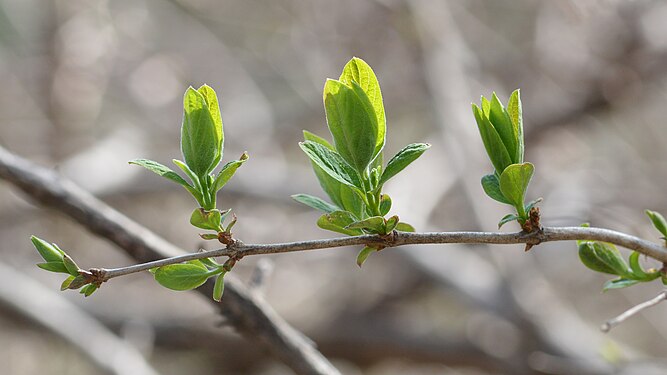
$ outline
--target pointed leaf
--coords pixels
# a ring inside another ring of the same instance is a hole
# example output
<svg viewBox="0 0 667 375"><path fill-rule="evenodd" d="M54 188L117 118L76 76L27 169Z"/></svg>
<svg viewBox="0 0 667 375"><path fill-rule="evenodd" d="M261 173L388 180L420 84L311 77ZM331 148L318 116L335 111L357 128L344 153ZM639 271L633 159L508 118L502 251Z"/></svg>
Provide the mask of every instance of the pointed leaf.
<svg viewBox="0 0 667 375"><path fill-rule="evenodd" d="M649 217L651 220L655 228L665 237L667 237L667 222L663 216L659 213L654 211L649 210L645 210L645 212Z"/></svg>
<svg viewBox="0 0 667 375"><path fill-rule="evenodd" d="M490 110L488 118L498 133L509 154L512 163L520 163L517 157L517 141L514 133L513 124L510 117L495 93L493 93L490 105Z"/></svg>
<svg viewBox="0 0 667 375"><path fill-rule="evenodd" d="M322 215L317 221L317 225L322 229L329 230L348 235L353 236L364 234L361 229L347 229L346 227L356 221L355 217L349 212L345 211L336 211L331 213Z"/></svg>
<svg viewBox="0 0 667 375"><path fill-rule="evenodd" d="M169 168L157 162L151 160L145 159L136 159L129 162L129 164L133 164L141 166L159 175L175 182L187 188L193 187L185 181L182 177Z"/></svg>
<svg viewBox="0 0 667 375"><path fill-rule="evenodd" d="M63 257L63 263L69 274L75 276L79 276L79 271L78 273L79 268L77 264L73 261L73 259L66 254L64 254Z"/></svg>
<svg viewBox="0 0 667 375"><path fill-rule="evenodd" d="M181 130L181 149L186 163L189 167L197 176L202 177L206 175L215 168L221 157L221 135L207 103L207 99L198 91L191 87L186 92L184 96L184 111L183 124Z"/></svg>
<svg viewBox="0 0 667 375"><path fill-rule="evenodd" d="M331 177L336 180L357 190L363 187L358 174L340 155L317 143L310 141L298 143L302 149L309 157L312 161Z"/></svg>
<svg viewBox="0 0 667 375"><path fill-rule="evenodd" d="M610 280L605 283L603 287L603 291L607 292L606 291L614 289L619 289L629 287L637 284L641 282L642 281L628 279L624 278L617 278L619 279Z"/></svg>
<svg viewBox="0 0 667 375"><path fill-rule="evenodd" d="M375 216L363 220L357 221L349 224L344 228L349 229L362 229L374 233L381 234L385 234L385 221L383 217L379 216Z"/></svg>
<svg viewBox="0 0 667 375"><path fill-rule="evenodd" d="M525 207L525 211L528 212L539 203L544 199L542 198L538 198L528 203Z"/></svg>
<svg viewBox="0 0 667 375"><path fill-rule="evenodd" d="M37 265L38 267L47 271L61 273L69 274L69 272L62 261L58 261L56 262L38 263Z"/></svg>
<svg viewBox="0 0 667 375"><path fill-rule="evenodd" d="M335 148L342 158L348 162L357 172L363 173L373 159L378 138L378 130L377 117L372 110L372 106L367 96L356 83L352 81L352 89L339 81L327 80L324 90L324 102L328 126L334 139Z"/></svg>
<svg viewBox="0 0 667 375"><path fill-rule="evenodd" d="M77 276L70 275L63 281L60 287L60 290L63 291L67 290L72 282L75 278Z"/></svg>
<svg viewBox="0 0 667 375"><path fill-rule="evenodd" d="M415 228L411 225L403 222L400 222L396 225L395 230L405 232L415 232Z"/></svg>
<svg viewBox="0 0 667 375"><path fill-rule="evenodd" d="M379 206L381 215L385 215L390 211L392 203L391 198L386 194L382 194L380 198L380 202Z"/></svg>
<svg viewBox="0 0 667 375"><path fill-rule="evenodd" d="M357 257L356 262L359 267L362 267L363 264L372 253L378 251L375 248L366 246L359 253Z"/></svg>
<svg viewBox="0 0 667 375"><path fill-rule="evenodd" d="M212 191L216 192L222 188L231 178L239 167L250 157L248 155L245 151L238 160L232 161L225 164L216 177L214 182Z"/></svg>
<svg viewBox="0 0 667 375"><path fill-rule="evenodd" d="M306 194L296 194L291 196L294 200L298 202L306 205L312 208L328 213L341 210L340 208L325 201L317 197Z"/></svg>
<svg viewBox="0 0 667 375"><path fill-rule="evenodd" d="M323 138L313 133L306 130L303 130L303 132L304 140L311 141L318 143L326 147L332 151L336 151L334 147L330 142Z"/></svg>
<svg viewBox="0 0 667 375"><path fill-rule="evenodd" d="M500 177L500 189L504 197L512 203L516 207L523 208L523 204L526 191L534 172L534 166L530 163L524 163L522 164L513 164L507 167L502 173Z"/></svg>
<svg viewBox="0 0 667 375"><path fill-rule="evenodd" d="M399 218L396 214L388 219L387 218L385 225L385 234L391 233L397 226L399 222Z"/></svg>
<svg viewBox="0 0 667 375"><path fill-rule="evenodd" d="M378 186L384 185L387 181L405 168L425 152L430 146L430 144L422 143L414 143L405 147L394 156L388 163L380 179Z"/></svg>
<svg viewBox="0 0 667 375"><path fill-rule="evenodd" d="M501 173L508 166L512 164L512 160L507 149L502 141L500 136L487 117L483 113L483 112L477 105L473 104L472 106L474 114L482 140L488 155L497 173Z"/></svg>
<svg viewBox="0 0 667 375"><path fill-rule="evenodd" d="M205 100L215 126L215 137L219 151L217 160L214 163L213 169L217 166L223 155L224 137L223 125L217 95L215 91L209 85L203 85L196 90L203 96Z"/></svg>
<svg viewBox="0 0 667 375"><path fill-rule="evenodd" d="M366 62L359 58L354 57L345 66L339 80L352 89L352 82L356 82L367 96L375 114L377 119L378 129L378 135L374 155L378 155L384 147L386 135L386 123L385 114L380 86L376 76L372 69Z"/></svg>
<svg viewBox="0 0 667 375"><path fill-rule="evenodd" d="M45 241L35 236L31 236L31 241L43 259L47 262L51 262L62 263L63 256L62 252L52 245Z"/></svg>
<svg viewBox="0 0 667 375"><path fill-rule="evenodd" d="M159 267L154 274L155 280L163 286L170 289L179 291L190 290L201 286L209 277L213 275L213 271L207 271L196 265L185 263L187 264L176 264Z"/></svg>
<svg viewBox="0 0 667 375"><path fill-rule="evenodd" d="M517 146L516 153L513 160L517 163L523 163L524 149L523 123L522 120L522 106L520 96L520 90L518 89L511 94L507 107L507 112L512 122L514 136L517 141Z"/></svg>
<svg viewBox="0 0 667 375"><path fill-rule="evenodd" d="M216 302L220 302L223 295L224 289L224 278L225 272L224 272L217 276L214 286L213 294L213 298Z"/></svg>
<svg viewBox="0 0 667 375"><path fill-rule="evenodd" d="M68 283L67 289L75 290L78 289L87 284L86 278L82 275L79 275L75 277Z"/></svg>
<svg viewBox="0 0 667 375"><path fill-rule="evenodd" d="M494 174L489 174L482 177L481 182L484 191L488 196L497 201L503 203L508 204L512 204L502 193L500 189L500 183L497 176Z"/></svg>
<svg viewBox="0 0 667 375"><path fill-rule="evenodd" d="M511 221L518 220L519 218L517 215L513 214L508 214L502 218L498 224L498 229L499 229L505 224Z"/></svg>
<svg viewBox="0 0 667 375"><path fill-rule="evenodd" d="M88 297L94 293L98 288L99 287L93 284L89 284L82 288L80 292L85 296L83 297Z"/></svg>

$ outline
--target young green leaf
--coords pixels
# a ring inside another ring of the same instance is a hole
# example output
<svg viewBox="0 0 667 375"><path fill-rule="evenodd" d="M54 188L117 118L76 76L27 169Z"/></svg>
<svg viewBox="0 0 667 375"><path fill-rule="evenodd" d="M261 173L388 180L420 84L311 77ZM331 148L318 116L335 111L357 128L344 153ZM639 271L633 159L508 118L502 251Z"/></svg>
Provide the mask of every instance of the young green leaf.
<svg viewBox="0 0 667 375"><path fill-rule="evenodd" d="M538 198L528 203L525 207L525 211L528 212L539 203L544 199L542 198Z"/></svg>
<svg viewBox="0 0 667 375"><path fill-rule="evenodd" d="M38 263L37 265L39 268L52 272L69 274L69 272L62 261L56 261L58 262L54 262Z"/></svg>
<svg viewBox="0 0 667 375"><path fill-rule="evenodd" d="M379 216L375 216L369 218L351 223L346 226L345 229L361 229L373 233L381 234L385 234L385 221L383 217Z"/></svg>
<svg viewBox="0 0 667 375"><path fill-rule="evenodd" d="M357 190L362 194L360 190L363 186L357 172L337 153L317 143L310 141L305 141L298 144L302 149L315 164L331 177L336 180Z"/></svg>
<svg viewBox="0 0 667 375"><path fill-rule="evenodd" d="M222 272L221 274L217 276L214 286L213 294L213 298L216 302L220 302L224 291L224 280L225 272Z"/></svg>
<svg viewBox="0 0 667 375"><path fill-rule="evenodd" d="M524 163L522 164L513 164L507 167L502 173L500 177L500 189L504 197L512 203L516 207L523 209L524 199L526 191L534 172L534 166L530 163Z"/></svg>
<svg viewBox="0 0 667 375"><path fill-rule="evenodd" d="M77 276L70 275L63 281L60 287L60 290L63 291L67 290L75 278Z"/></svg>
<svg viewBox="0 0 667 375"><path fill-rule="evenodd" d="M351 88L353 87L352 83L356 82L364 92L368 98L371 104L377 119L378 129L378 135L374 155L378 155L382 150L384 146L386 137L386 122L382 96L379 83L375 74L369 65L360 58L354 57L345 66L339 80Z"/></svg>
<svg viewBox="0 0 667 375"><path fill-rule="evenodd" d="M517 163L523 163L524 149L523 123L522 120L522 108L519 88L511 94L507 107L507 112L512 122L514 136L517 141L516 153L513 160Z"/></svg>
<svg viewBox="0 0 667 375"><path fill-rule="evenodd" d="M667 237L667 222L663 216L659 213L654 211L649 210L645 210L645 212L649 217L651 220L655 228L665 237Z"/></svg>
<svg viewBox="0 0 667 375"><path fill-rule="evenodd" d="M473 104L472 107L473 111L484 146L491 161L497 173L501 173L508 166L512 163L512 159L500 136L488 118L484 113L477 105ZM484 97L482 103L484 107Z"/></svg>
<svg viewBox="0 0 667 375"><path fill-rule="evenodd" d="M340 156L350 164L360 174L365 171L375 155L375 150L378 138L378 129L377 118L372 109L372 105L367 96L356 83L352 82L352 89L340 81L332 80L327 80L324 90L324 102L328 126L334 139L335 147Z"/></svg>
<svg viewBox="0 0 667 375"><path fill-rule="evenodd" d="M579 257L581 261L584 265L590 269L598 272L612 274L616 275L616 271L599 258L596 254L594 246L594 242L590 241L578 241L578 251Z"/></svg>
<svg viewBox="0 0 667 375"><path fill-rule="evenodd" d="M332 151L336 151L334 147L330 142L323 138L313 133L306 130L303 130L304 140L308 141L312 141L316 143L318 143L326 147Z"/></svg>
<svg viewBox="0 0 667 375"><path fill-rule="evenodd" d="M138 165L143 167L159 175L177 183L184 187L191 192L192 186L188 183L179 175L168 167L154 161L146 159L136 159L128 162L130 164Z"/></svg>
<svg viewBox="0 0 667 375"><path fill-rule="evenodd" d="M377 249L376 248L365 246L359 253L357 257L356 262L359 267L362 267L363 264L372 253L377 251Z"/></svg>
<svg viewBox="0 0 667 375"><path fill-rule="evenodd" d="M320 228L352 236L364 234L361 229L351 229L345 228L357 220L350 212L344 211L336 211L331 213L322 215L318 220L317 224Z"/></svg>
<svg viewBox="0 0 667 375"><path fill-rule="evenodd" d="M509 154L512 163L519 163L517 156L517 142L513 127L513 124L510 117L495 93L493 93L490 103L490 111L488 117L489 120L498 133Z"/></svg>
<svg viewBox="0 0 667 375"><path fill-rule="evenodd" d="M411 225L403 222L400 222L396 225L395 230L403 232L415 232L415 228Z"/></svg>
<svg viewBox="0 0 667 375"><path fill-rule="evenodd" d="M99 287L93 284L89 284L80 289L80 293L84 295L84 297L88 297L94 293L98 288Z"/></svg>
<svg viewBox="0 0 667 375"><path fill-rule="evenodd" d="M503 217L498 224L498 229L499 229L505 224L511 221L518 220L519 218L517 215L513 214L508 214Z"/></svg>
<svg viewBox="0 0 667 375"><path fill-rule="evenodd" d="M62 263L63 257L63 253L58 248L39 238L35 236L31 236L31 241L41 256L47 263L50 262Z"/></svg>
<svg viewBox="0 0 667 375"><path fill-rule="evenodd" d="M385 223L385 234L391 233L397 226L399 222L399 218L396 214L388 219L387 219Z"/></svg>
<svg viewBox="0 0 667 375"><path fill-rule="evenodd" d="M197 190L201 190L201 185L199 179L199 178L183 161L176 159L172 159L172 162L178 167L190 178L192 182L192 186Z"/></svg>
<svg viewBox="0 0 667 375"><path fill-rule="evenodd" d="M79 275L68 281L67 289L75 290L87 284L87 282L86 278L82 275ZM62 284L61 287L62 289Z"/></svg>
<svg viewBox="0 0 667 375"><path fill-rule="evenodd" d="M391 198L386 194L382 194L380 198L380 201L379 206L381 215L383 216L387 214L390 211L392 203Z"/></svg>
<svg viewBox="0 0 667 375"><path fill-rule="evenodd" d="M212 191L215 192L219 191L231 178L235 173L238 168L250 157L248 155L245 151L238 160L232 161L225 164L220 171L214 180L213 187Z"/></svg>
<svg viewBox="0 0 667 375"><path fill-rule="evenodd" d="M497 176L494 174L489 174L482 177L481 182L484 191L488 196L497 201L503 203L508 204L512 204L502 193L500 189L500 183Z"/></svg>
<svg viewBox="0 0 667 375"><path fill-rule="evenodd" d="M341 210L342 209L325 201L317 197L306 194L296 194L291 196L294 200L315 209L328 213Z"/></svg>
<svg viewBox="0 0 667 375"><path fill-rule="evenodd" d="M405 147L396 154L388 163L382 175L378 184L378 188L382 186L391 178L397 174L422 155L430 146L430 144L422 143L414 143Z"/></svg>
<svg viewBox="0 0 667 375"><path fill-rule="evenodd" d="M213 166L213 170L218 164L223 155L224 141L224 135L222 119L220 109L216 92L208 85L203 85L196 90L203 96L205 100L212 119L214 123L215 133L215 139L217 143L218 153L218 157Z"/></svg>
<svg viewBox="0 0 667 375"><path fill-rule="evenodd" d="M213 271L207 271L196 265L187 263L185 264L176 264L159 267L154 274L155 280L163 286L170 289L178 291L190 290L198 287L205 283L207 279L216 273Z"/></svg>
<svg viewBox="0 0 667 375"><path fill-rule="evenodd" d="M222 215L221 211L216 209L210 210L206 210L202 208L198 208L193 211L190 219L190 223L194 226L202 229L206 229L218 231L221 231L221 223ZM226 213L230 212L228 210Z"/></svg>
<svg viewBox="0 0 667 375"><path fill-rule="evenodd" d="M641 266L639 261L640 253L635 251L629 256L629 264L632 271L632 279L644 281L651 281L659 277L660 277L660 272L652 268L647 274Z"/></svg>
<svg viewBox="0 0 667 375"><path fill-rule="evenodd" d="M603 291L605 292L609 290L615 289L619 289L629 287L637 284L641 282L641 281L629 279L621 277L621 278L616 279L607 281L604 285L603 287Z"/></svg>
<svg viewBox="0 0 667 375"><path fill-rule="evenodd" d="M77 264L75 263L71 257L66 254L63 254L63 263L69 274L73 276L79 276L79 271L78 273L79 268Z"/></svg>
<svg viewBox="0 0 667 375"><path fill-rule="evenodd" d="M186 92L184 96L184 111L183 124L181 130L181 149L186 163L189 167L197 176L202 177L206 175L217 166L221 156L222 129L218 127L213 117L206 98L198 91L191 87Z"/></svg>

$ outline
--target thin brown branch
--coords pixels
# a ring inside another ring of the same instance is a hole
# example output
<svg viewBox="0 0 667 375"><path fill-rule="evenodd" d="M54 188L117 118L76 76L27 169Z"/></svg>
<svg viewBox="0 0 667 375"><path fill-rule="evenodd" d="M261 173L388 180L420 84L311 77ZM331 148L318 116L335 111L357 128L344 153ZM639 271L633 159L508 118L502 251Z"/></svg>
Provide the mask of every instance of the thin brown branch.
<svg viewBox="0 0 667 375"><path fill-rule="evenodd" d="M137 261L144 262L178 255L184 252L175 246L97 199L52 171L19 157L0 147L0 177L18 188L35 201L65 214L90 231L116 244ZM308 340L286 322L262 299L253 294L232 275L226 275L225 280L225 303L216 305L227 318L238 330L270 352L299 374L321 374L331 375L339 373L327 359L318 352ZM214 284L210 282L196 290L206 296L211 303L215 303L210 297Z"/></svg>
<svg viewBox="0 0 667 375"><path fill-rule="evenodd" d="M623 313L614 318L607 321L602 325L600 329L604 332L608 332L616 326L621 324L633 316L646 309L654 306L662 302L667 299L667 291L663 291L655 297L649 300L639 304L629 309Z"/></svg>

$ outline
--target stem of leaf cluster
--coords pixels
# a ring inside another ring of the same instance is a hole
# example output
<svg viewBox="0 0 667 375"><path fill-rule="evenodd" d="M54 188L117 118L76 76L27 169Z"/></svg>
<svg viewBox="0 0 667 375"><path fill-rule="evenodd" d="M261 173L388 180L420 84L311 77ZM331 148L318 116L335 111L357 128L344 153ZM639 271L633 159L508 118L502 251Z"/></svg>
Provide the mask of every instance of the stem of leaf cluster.
<svg viewBox="0 0 667 375"><path fill-rule="evenodd" d="M224 248L209 251L192 253L141 264L111 269L98 269L104 276L102 281L106 281L112 278L125 275L148 270L152 268L198 259L225 256L229 256L238 259L245 256L254 255L262 255L321 249L360 245L366 246L373 244L388 247L417 244L526 244L537 245L543 242L559 241L590 240L609 242L639 252L662 262L667 262L667 249L661 245L624 233L602 228L578 227L546 227L541 230L529 233L523 232L506 233L502 232L436 232L418 233L396 232L391 236L365 235L327 239L273 244L244 244L238 241Z"/></svg>

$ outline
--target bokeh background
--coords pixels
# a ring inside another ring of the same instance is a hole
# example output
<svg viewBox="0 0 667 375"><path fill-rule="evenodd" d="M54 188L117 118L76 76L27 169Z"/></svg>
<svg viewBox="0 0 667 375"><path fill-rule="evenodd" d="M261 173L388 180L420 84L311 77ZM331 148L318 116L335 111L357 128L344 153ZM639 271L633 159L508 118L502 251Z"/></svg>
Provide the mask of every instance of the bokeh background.
<svg viewBox="0 0 667 375"><path fill-rule="evenodd" d="M144 156L166 164L178 157L182 94L189 85L210 84L219 93L225 129L225 160L231 160L247 150L251 157L218 197L223 207L232 207L239 217L234 233L245 242L264 243L333 237L315 225L318 214L289 199L296 192L322 196L308 161L297 146L303 128L328 137L321 96L325 78L337 76L352 55L366 59L380 79L388 121L387 156L411 142L430 142L434 147L385 187L395 203L392 212L421 230L492 230L508 209L485 197L478 179L491 171L469 105L494 91L505 101L513 89L522 88L527 159L538 168L528 198L544 197L541 207L544 225L578 225L585 222L659 240L642 211L647 207L667 214L667 2L655 0L449 1L384 0L366 1L58 0L0 0L0 144L17 154L57 170L120 211L184 249L215 248L201 241L187 220L195 202L176 185L126 162ZM243 259L233 272L246 281L256 269L273 269L263 285L265 299L288 321L317 343L322 352L345 374L607 374L664 374L667 370L667 304L646 311L605 335L597 328L605 320L663 290L657 283L601 294L605 276L589 271L579 263L574 243L548 243L524 253L522 246L426 246L391 249L373 255L361 270L354 264L357 247ZM74 292L57 292L61 277L35 268L38 257L28 239L32 233L61 245L84 267L115 267L133 263L122 251L85 231L63 215L34 205L7 183L0 183L0 262L7 271L0 273L0 281L17 292L0 294L0 361L6 374L88 374L98 371L86 355L11 307L26 302L48 316L51 299L66 299L144 354L161 374L292 374L289 369L234 332L199 294L166 291L145 274L116 279L86 300ZM77 316L59 317L64 325L77 329Z"/></svg>

